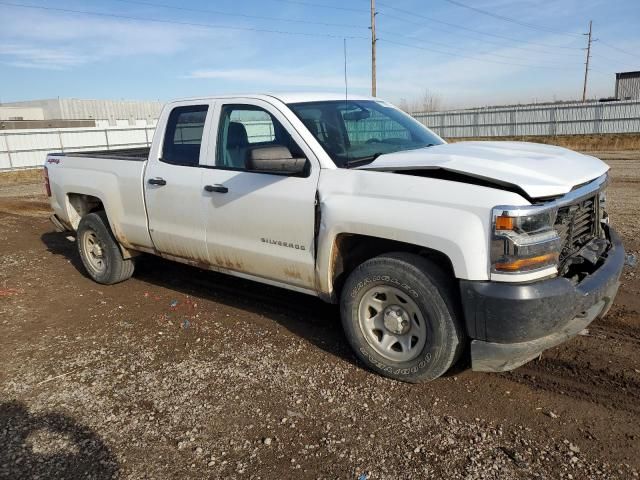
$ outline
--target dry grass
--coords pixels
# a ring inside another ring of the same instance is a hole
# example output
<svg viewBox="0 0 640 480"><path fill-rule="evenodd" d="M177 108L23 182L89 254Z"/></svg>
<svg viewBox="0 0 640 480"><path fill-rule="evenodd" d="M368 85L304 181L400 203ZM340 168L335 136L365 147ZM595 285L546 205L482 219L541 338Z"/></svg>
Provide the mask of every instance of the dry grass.
<svg viewBox="0 0 640 480"><path fill-rule="evenodd" d="M39 182L42 180L42 167L12 171L0 172L0 185L4 185L27 184Z"/></svg>
<svg viewBox="0 0 640 480"><path fill-rule="evenodd" d="M522 141L556 145L580 151L640 150L640 134L601 134L599 135L577 135L555 136L524 136L502 137L459 138L452 138L446 140L453 143L456 142L475 140L518 141Z"/></svg>

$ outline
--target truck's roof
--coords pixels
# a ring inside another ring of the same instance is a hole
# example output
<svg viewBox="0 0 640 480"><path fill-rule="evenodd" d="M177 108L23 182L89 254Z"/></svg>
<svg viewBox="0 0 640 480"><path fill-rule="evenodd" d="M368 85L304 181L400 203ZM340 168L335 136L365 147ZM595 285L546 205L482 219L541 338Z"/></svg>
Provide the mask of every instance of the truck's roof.
<svg viewBox="0 0 640 480"><path fill-rule="evenodd" d="M272 94L268 95L279 99L285 103L297 103L321 101L330 101L350 99L351 100L374 100L372 97L359 95L348 94L345 96L344 92L340 93L330 93L308 92L289 93Z"/></svg>
<svg viewBox="0 0 640 480"><path fill-rule="evenodd" d="M292 103L298 103L322 101L332 101L345 100L345 93L315 92L292 92L290 93L251 94L234 95L204 96L182 99L172 100L170 103L174 103L186 101L203 100L209 100L235 98L254 98L269 101L275 98L287 104ZM348 94L346 98L350 100L376 100L375 98L367 96Z"/></svg>

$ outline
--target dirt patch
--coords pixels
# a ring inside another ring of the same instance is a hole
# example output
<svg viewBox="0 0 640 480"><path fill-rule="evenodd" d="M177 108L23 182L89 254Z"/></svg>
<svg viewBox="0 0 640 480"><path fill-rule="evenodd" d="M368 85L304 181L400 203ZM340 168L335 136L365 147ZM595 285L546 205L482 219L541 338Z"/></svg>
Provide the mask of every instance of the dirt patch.
<svg viewBox="0 0 640 480"><path fill-rule="evenodd" d="M33 168L29 169L0 172L0 186L16 184L37 183L42 181L43 169L41 168Z"/></svg>
<svg viewBox="0 0 640 480"><path fill-rule="evenodd" d="M640 282L637 271L625 270L619 297L608 317L591 325L586 336L578 336L512 373L482 374L459 368L442 379L423 385L408 385L382 378L361 368L342 335L337 309L314 298L149 257L142 259L132 280L110 287L100 286L84 276L73 241L53 229L46 219L45 199L35 191L3 197L0 188L0 444L0 478L62 477L123 478L510 478L636 478L640 462ZM613 167L609 199L612 220L630 251L640 250L640 232L637 220L640 210L640 155L607 159Z"/></svg>

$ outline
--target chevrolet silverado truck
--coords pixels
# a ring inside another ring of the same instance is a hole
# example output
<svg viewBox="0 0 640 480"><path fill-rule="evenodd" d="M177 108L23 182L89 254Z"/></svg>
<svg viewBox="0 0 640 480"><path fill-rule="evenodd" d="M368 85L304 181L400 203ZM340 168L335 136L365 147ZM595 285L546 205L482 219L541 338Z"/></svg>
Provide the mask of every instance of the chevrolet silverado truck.
<svg viewBox="0 0 640 480"><path fill-rule="evenodd" d="M408 382L430 381L444 374L463 354L473 370L498 372L514 369L576 334L608 311L616 294L625 257L620 238L609 224L606 208L607 165L596 158L554 146L516 142L464 142L449 144L416 120L386 102L374 98L328 94L289 94L209 97L170 102L163 109L150 148L48 154L45 165L45 183L54 213L52 221L60 231L75 231L78 252L89 276L101 284L113 284L131 278L140 254L144 253L317 296L328 302L339 303L344 332L358 359L377 373Z"/></svg>

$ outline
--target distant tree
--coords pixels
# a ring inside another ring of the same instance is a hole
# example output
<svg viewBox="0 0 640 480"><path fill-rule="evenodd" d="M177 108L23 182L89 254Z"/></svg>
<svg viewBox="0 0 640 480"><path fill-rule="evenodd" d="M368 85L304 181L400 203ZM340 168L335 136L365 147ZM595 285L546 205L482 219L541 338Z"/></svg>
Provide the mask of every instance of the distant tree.
<svg viewBox="0 0 640 480"><path fill-rule="evenodd" d="M419 111L428 112L432 112L437 111L442 109L442 100L440 96L430 91L429 89L425 89L421 98L420 98L418 107Z"/></svg>
<svg viewBox="0 0 640 480"><path fill-rule="evenodd" d="M398 105L400 109L408 113L427 112L433 112L442 110L443 106L442 98L439 95L435 94L426 87L421 96L408 101L406 98L401 98Z"/></svg>

